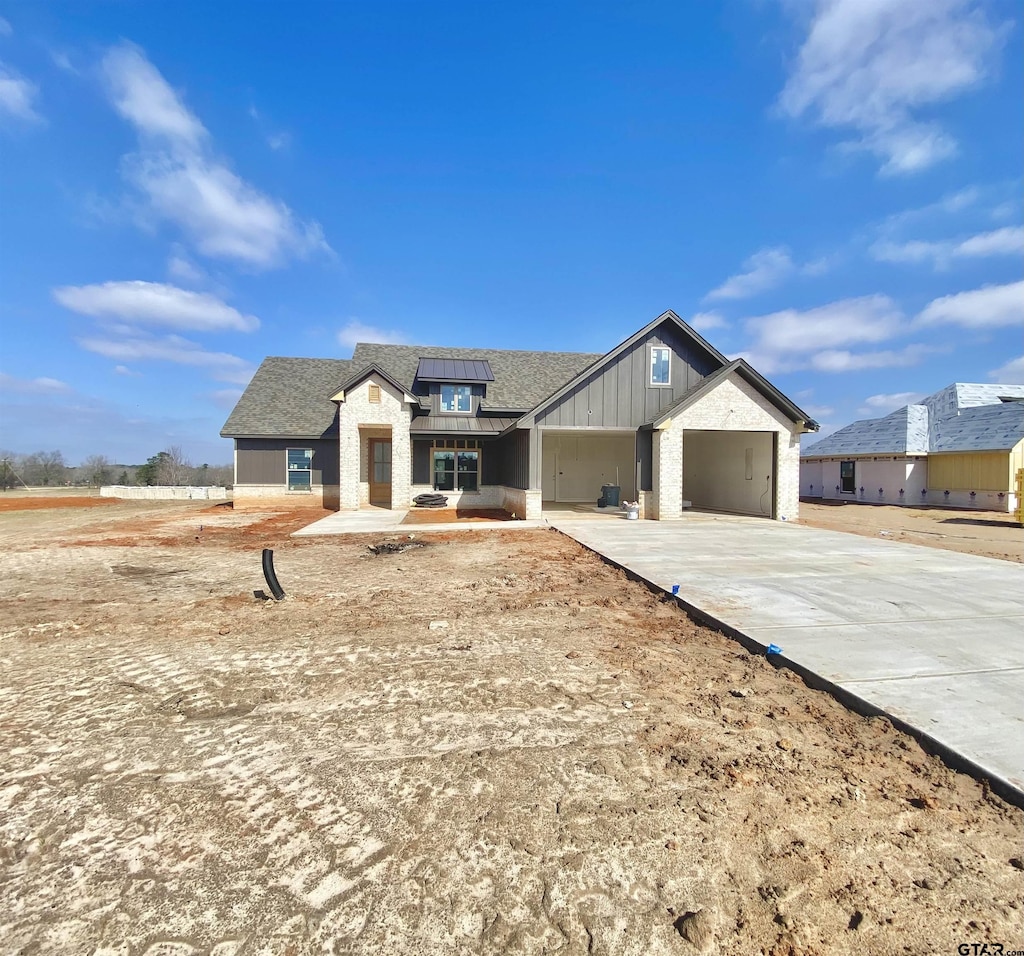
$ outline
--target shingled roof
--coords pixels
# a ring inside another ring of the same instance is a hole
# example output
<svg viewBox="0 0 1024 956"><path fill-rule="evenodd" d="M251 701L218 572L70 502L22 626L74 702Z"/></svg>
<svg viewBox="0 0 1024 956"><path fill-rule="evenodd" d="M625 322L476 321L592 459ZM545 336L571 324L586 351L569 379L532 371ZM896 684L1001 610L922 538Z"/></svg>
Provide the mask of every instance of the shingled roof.
<svg viewBox="0 0 1024 956"><path fill-rule="evenodd" d="M820 441L801 450L801 458L810 458L866 455L921 454L945 452L996 451L1012 449L1024 436L1024 385L955 383L913 404L903 407L882 418L856 421Z"/></svg>
<svg viewBox="0 0 1024 956"><path fill-rule="evenodd" d="M375 365L412 391L420 358L456 359L488 362L496 380L488 385L482 409L523 412L537 404L599 358L597 354L456 348L358 343L350 360L278 357L267 357L258 369L220 432L223 437L240 438L275 437L320 438L336 432L337 407L330 398L349 378L368 366Z"/></svg>
<svg viewBox="0 0 1024 956"><path fill-rule="evenodd" d="M337 405L330 400L341 384L362 367L350 360L280 357L267 357L259 367L221 430L222 437L241 438L275 437L320 438L336 431Z"/></svg>
<svg viewBox="0 0 1024 956"><path fill-rule="evenodd" d="M487 361L494 376L494 381L487 384L486 396L481 404L484 409L517 410L524 412L540 402L602 356L597 354L416 346L358 343L353 354L353 361L359 368L374 362L411 390L421 358Z"/></svg>

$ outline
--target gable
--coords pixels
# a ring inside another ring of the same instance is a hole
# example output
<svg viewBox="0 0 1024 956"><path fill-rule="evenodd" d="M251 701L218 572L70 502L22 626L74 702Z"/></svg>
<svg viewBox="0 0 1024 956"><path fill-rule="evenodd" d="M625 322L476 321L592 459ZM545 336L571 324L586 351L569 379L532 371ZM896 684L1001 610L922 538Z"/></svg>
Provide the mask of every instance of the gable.
<svg viewBox="0 0 1024 956"><path fill-rule="evenodd" d="M667 312L616 347L520 420L519 426L576 427L636 428L655 417L708 375L727 364L725 358L671 312ZM668 385L653 385L650 380L651 347L668 347L671 353Z"/></svg>
<svg viewBox="0 0 1024 956"><path fill-rule="evenodd" d="M337 406L329 398L340 382L356 370L350 360L297 358L269 356L263 361L234 407L220 433L225 438L259 438L281 436L312 438L324 437L337 432Z"/></svg>
<svg viewBox="0 0 1024 956"><path fill-rule="evenodd" d="M685 429L724 431L770 431L791 433L794 429L794 419L777 407L743 378L736 368L679 410L677 417L664 419L656 428L668 428L674 423Z"/></svg>

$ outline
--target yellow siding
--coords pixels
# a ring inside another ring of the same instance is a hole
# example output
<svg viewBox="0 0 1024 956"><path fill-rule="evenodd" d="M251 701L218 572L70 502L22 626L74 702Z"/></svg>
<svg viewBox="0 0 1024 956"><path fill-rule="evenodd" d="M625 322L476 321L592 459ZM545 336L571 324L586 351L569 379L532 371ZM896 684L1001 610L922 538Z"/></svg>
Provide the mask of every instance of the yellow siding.
<svg viewBox="0 0 1024 956"><path fill-rule="evenodd" d="M984 452L930 455L928 459L928 483L932 488L953 491L974 491L1011 492L1011 455L1024 452L1024 443L1019 443L1012 452Z"/></svg>

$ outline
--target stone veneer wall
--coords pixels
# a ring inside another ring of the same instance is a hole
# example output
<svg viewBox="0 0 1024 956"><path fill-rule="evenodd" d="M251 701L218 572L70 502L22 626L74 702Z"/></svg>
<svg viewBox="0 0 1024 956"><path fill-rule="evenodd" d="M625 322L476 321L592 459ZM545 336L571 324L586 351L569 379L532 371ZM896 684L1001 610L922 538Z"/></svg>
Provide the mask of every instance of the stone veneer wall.
<svg viewBox="0 0 1024 956"><path fill-rule="evenodd" d="M170 499L225 500L228 496L226 487L221 486L100 486L99 495L103 497L130 499Z"/></svg>
<svg viewBox="0 0 1024 956"><path fill-rule="evenodd" d="M800 433L797 427L738 374L734 373L680 414L672 423L668 432L678 432L678 470L680 486L679 503L673 497L668 500L667 506L678 508L681 502L682 430L689 429L764 432L777 432L777 456L774 486L774 512L777 520L793 520L798 517L800 481ZM658 435L666 435L664 431L655 433L655 474L657 478ZM670 467L675 468L675 444L669 444ZM678 512L663 515L670 518L677 516Z"/></svg>
<svg viewBox="0 0 1024 956"><path fill-rule="evenodd" d="M235 508L249 508L256 509L268 507L307 508L324 508L333 509L337 508L338 487L331 485L327 486L313 485L310 491L299 491L289 492L280 484L261 485L246 484L234 486L232 496Z"/></svg>
<svg viewBox="0 0 1024 956"><path fill-rule="evenodd" d="M411 419L411 410L402 393L378 376L372 374L347 392L344 401L339 404L339 510L357 510L368 498L368 482L367 443L369 437L385 437L390 434L392 445L392 508L406 508L411 500L411 445L409 427ZM380 403L369 402L370 385L380 386Z"/></svg>

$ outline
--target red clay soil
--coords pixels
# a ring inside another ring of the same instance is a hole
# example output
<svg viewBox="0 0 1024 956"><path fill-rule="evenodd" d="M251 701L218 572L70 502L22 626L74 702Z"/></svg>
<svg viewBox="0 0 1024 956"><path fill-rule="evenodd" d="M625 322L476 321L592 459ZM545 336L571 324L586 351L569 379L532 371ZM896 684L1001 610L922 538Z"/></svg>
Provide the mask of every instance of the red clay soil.
<svg viewBox="0 0 1024 956"><path fill-rule="evenodd" d="M224 523L218 516L232 513L230 501L189 513L185 518L172 512L163 521L148 515L116 524L116 534L105 529L99 534L89 533L62 541L62 546L71 547L87 546L116 547L156 546L173 548L192 547L203 544L240 550L255 550L273 545L279 548L297 547L311 539L293 539L288 537L294 532L333 512L327 510L307 508L285 512L259 513L241 512L238 523Z"/></svg>
<svg viewBox="0 0 1024 956"><path fill-rule="evenodd" d="M109 498L76 496L72 497L0 497L0 512L53 509L58 508L88 508L117 503L117 499Z"/></svg>
<svg viewBox="0 0 1024 956"><path fill-rule="evenodd" d="M416 525L455 522L494 521L513 521L511 513L501 509L443 509L421 508L410 510L402 522L403 525Z"/></svg>

